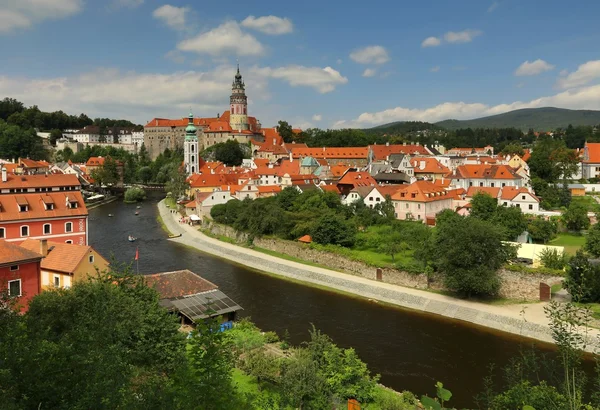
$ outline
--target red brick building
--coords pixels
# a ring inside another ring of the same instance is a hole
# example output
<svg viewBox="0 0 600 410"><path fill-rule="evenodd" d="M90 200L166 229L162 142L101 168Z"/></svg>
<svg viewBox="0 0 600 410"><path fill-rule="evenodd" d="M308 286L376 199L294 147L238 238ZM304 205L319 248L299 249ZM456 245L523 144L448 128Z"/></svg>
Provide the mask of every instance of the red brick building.
<svg viewBox="0 0 600 410"><path fill-rule="evenodd" d="M68 174L28 175L11 175L2 169L2 178L0 182L0 239L18 244L28 238L37 239L46 239L50 241L86 245L88 244L88 212L80 191L81 185L76 175Z"/></svg>
<svg viewBox="0 0 600 410"><path fill-rule="evenodd" d="M12 297L18 298L18 304L22 312L27 311L29 300L36 295L41 292L40 277L40 263L42 255L12 243L0 239L0 292L8 291L8 295Z"/></svg>

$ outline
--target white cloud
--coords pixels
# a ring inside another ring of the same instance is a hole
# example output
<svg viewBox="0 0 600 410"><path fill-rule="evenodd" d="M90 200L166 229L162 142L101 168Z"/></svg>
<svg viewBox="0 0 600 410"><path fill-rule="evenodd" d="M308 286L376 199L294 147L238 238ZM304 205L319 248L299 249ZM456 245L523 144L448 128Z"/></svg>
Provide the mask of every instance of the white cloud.
<svg viewBox="0 0 600 410"><path fill-rule="evenodd" d="M164 5L154 10L153 15L154 18L161 21L169 27L175 30L186 30L186 14L191 10L187 7L177 7L170 5Z"/></svg>
<svg viewBox="0 0 600 410"><path fill-rule="evenodd" d="M291 20L287 18L282 18L272 15L264 16L259 17L249 16L241 22L241 25L247 28L253 29L269 35L279 35L291 33L293 32L293 24Z"/></svg>
<svg viewBox="0 0 600 410"><path fill-rule="evenodd" d="M365 69L362 75L364 77L371 77L375 76L377 72L376 69L368 68L366 69Z"/></svg>
<svg viewBox="0 0 600 410"><path fill-rule="evenodd" d="M427 38L421 43L422 48L423 47L436 47L440 45L441 45L441 40L437 37L432 36Z"/></svg>
<svg viewBox="0 0 600 410"><path fill-rule="evenodd" d="M179 50L219 56L225 54L232 54L242 56L255 56L264 54L265 50L263 45L252 35L242 32L238 24L233 21L229 21L207 32L202 33L192 38L181 41L177 46Z"/></svg>
<svg viewBox="0 0 600 410"><path fill-rule="evenodd" d="M562 69L564 70L561 70L559 74L560 76L564 76L568 75L568 70L566 69Z"/></svg>
<svg viewBox="0 0 600 410"><path fill-rule="evenodd" d="M491 13L499 6L499 2L498 1L494 1L488 8L487 12L490 13Z"/></svg>
<svg viewBox="0 0 600 410"><path fill-rule="evenodd" d="M322 115L320 114L316 114L312 116L312 120L317 122L322 120Z"/></svg>
<svg viewBox="0 0 600 410"><path fill-rule="evenodd" d="M558 107L573 109L589 109L596 110L600 109L600 85L596 85L578 89L565 91L555 95L543 97L526 102L519 101L507 104L502 104L491 106L481 103L447 102L432 107L420 109L401 107L391 108L383 111L370 113L366 112L349 121L344 120L336 122L333 126L337 128L359 128L370 127L390 122L410 120L433 122L449 119L470 119L499 114L513 110L525 108Z"/></svg>
<svg viewBox="0 0 600 410"><path fill-rule="evenodd" d="M454 44L471 42L474 38L482 34L482 32L478 30L472 30L468 29L463 31L457 32L448 32L444 34L444 39L446 42Z"/></svg>
<svg viewBox="0 0 600 410"><path fill-rule="evenodd" d="M515 72L515 76L528 76L537 75L550 70L554 69L555 66L550 64L544 60L538 59L532 62L526 61L519 66Z"/></svg>
<svg viewBox="0 0 600 410"><path fill-rule="evenodd" d="M0 34L9 33L15 30L29 28L38 23L44 20L65 18L75 14L81 11L83 4L82 0L0 0Z"/></svg>
<svg viewBox="0 0 600 410"><path fill-rule="evenodd" d="M355 50L350 54L350 58L354 61L361 64L382 64L390 60L387 50L384 47L376 45L377 46L370 46Z"/></svg>
<svg viewBox="0 0 600 410"><path fill-rule="evenodd" d="M138 123L144 123L154 117L178 118L187 115L189 108L197 115L212 116L227 109L231 90L231 82L235 73L235 68L229 65L216 67L213 71L183 71L167 74L126 72L113 69L100 69L75 76L51 78L8 77L0 75L0 95L16 98L26 105L36 104L44 111L62 110L70 114L86 113L91 117L127 118ZM249 71L244 77L248 94L262 100L268 94L267 79Z"/></svg>
<svg viewBox="0 0 600 410"><path fill-rule="evenodd" d="M139 6L144 3L144 0L113 0L112 5L113 9L126 8L135 8Z"/></svg>
<svg viewBox="0 0 600 410"><path fill-rule="evenodd" d="M296 65L290 65L285 67L273 68L267 67L253 69L257 74L269 78L281 79L289 83L292 87L301 86L305 86L310 87L323 94L333 91L336 86L344 84L348 82L347 78L343 76L336 70L330 67L321 68L319 67L307 67Z"/></svg>
<svg viewBox="0 0 600 410"><path fill-rule="evenodd" d="M577 70L567 75L563 78L559 78L557 84L559 88L566 89L585 85L596 79L600 78L600 60L596 60L592 61L589 61L579 66ZM562 71L560 75L564 75Z"/></svg>
<svg viewBox="0 0 600 410"><path fill-rule="evenodd" d="M440 66L435 66L433 67L428 71L433 72L439 72L440 68Z"/></svg>

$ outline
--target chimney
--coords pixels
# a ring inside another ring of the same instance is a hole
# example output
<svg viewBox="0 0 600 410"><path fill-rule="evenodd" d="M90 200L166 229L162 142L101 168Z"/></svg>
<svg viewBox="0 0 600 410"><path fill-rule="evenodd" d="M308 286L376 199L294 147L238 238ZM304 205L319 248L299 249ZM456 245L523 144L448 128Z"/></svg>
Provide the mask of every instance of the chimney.
<svg viewBox="0 0 600 410"><path fill-rule="evenodd" d="M7 169L4 167L3 166L1 171L2 177L2 182L7 182Z"/></svg>
<svg viewBox="0 0 600 410"><path fill-rule="evenodd" d="M273 145L277 145L276 142L276 138L273 138Z"/></svg>
<svg viewBox="0 0 600 410"><path fill-rule="evenodd" d="M386 142L385 146L386 144L386 147L389 147L390 143L389 145L389 142Z"/></svg>
<svg viewBox="0 0 600 410"><path fill-rule="evenodd" d="M289 158L290 162L293 162L293 155L291 151L289 153Z"/></svg>
<svg viewBox="0 0 600 410"><path fill-rule="evenodd" d="M425 169L425 162L426 161L422 160L421 159L420 164L419 166L421 170Z"/></svg>
<svg viewBox="0 0 600 410"><path fill-rule="evenodd" d="M48 253L48 246L47 241L46 239L42 239L41 241L40 239L40 254L44 257L46 257Z"/></svg>
<svg viewBox="0 0 600 410"><path fill-rule="evenodd" d="M214 169L211 169L211 174L215 174L215 173Z"/></svg>

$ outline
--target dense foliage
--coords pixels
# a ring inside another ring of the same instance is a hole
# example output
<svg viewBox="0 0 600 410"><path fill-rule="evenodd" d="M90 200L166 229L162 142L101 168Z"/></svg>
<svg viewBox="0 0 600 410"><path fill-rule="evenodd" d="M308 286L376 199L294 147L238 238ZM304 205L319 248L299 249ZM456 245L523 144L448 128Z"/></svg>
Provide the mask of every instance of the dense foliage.
<svg viewBox="0 0 600 410"><path fill-rule="evenodd" d="M574 301L581 302L600 302L600 265L591 262L581 249L575 255L570 261L567 270L567 278L564 285L571 295Z"/></svg>
<svg viewBox="0 0 600 410"><path fill-rule="evenodd" d="M0 118L0 158L2 158L16 161L19 158L29 158L37 160L45 160L49 159L48 153L44 147L41 139L33 128L23 128L13 124L8 123Z"/></svg>
<svg viewBox="0 0 600 410"><path fill-rule="evenodd" d="M478 193L473 196L471 203L472 206L470 216L481 220L490 222L501 228L504 240L514 241L518 236L526 230L527 226L527 221L525 216L519 207L509 207L498 205L497 199L493 198L489 195L485 193Z"/></svg>
<svg viewBox="0 0 600 410"><path fill-rule="evenodd" d="M146 197L146 193L145 193L144 189L143 189L139 187L132 187L127 189L124 195L124 198L125 202L131 203L143 201Z"/></svg>

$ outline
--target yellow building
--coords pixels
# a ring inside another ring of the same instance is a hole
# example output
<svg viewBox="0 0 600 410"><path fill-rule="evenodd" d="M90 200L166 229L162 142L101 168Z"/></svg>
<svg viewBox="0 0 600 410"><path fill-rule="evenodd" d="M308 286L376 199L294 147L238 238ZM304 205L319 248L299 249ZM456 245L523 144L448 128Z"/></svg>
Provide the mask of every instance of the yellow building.
<svg viewBox="0 0 600 410"><path fill-rule="evenodd" d="M46 290L50 288L69 288L74 282L84 280L90 276L94 276L99 272L106 271L109 266L109 262L90 246L85 245L69 244L58 242L49 242L46 240L40 240L28 239L20 245L29 250L37 252L43 255L41 263L41 275L40 282L42 290Z"/></svg>
<svg viewBox="0 0 600 410"><path fill-rule="evenodd" d="M518 155L516 154L512 156L508 162L509 166L515 169L517 169L521 167L527 168L528 166L526 162Z"/></svg>

